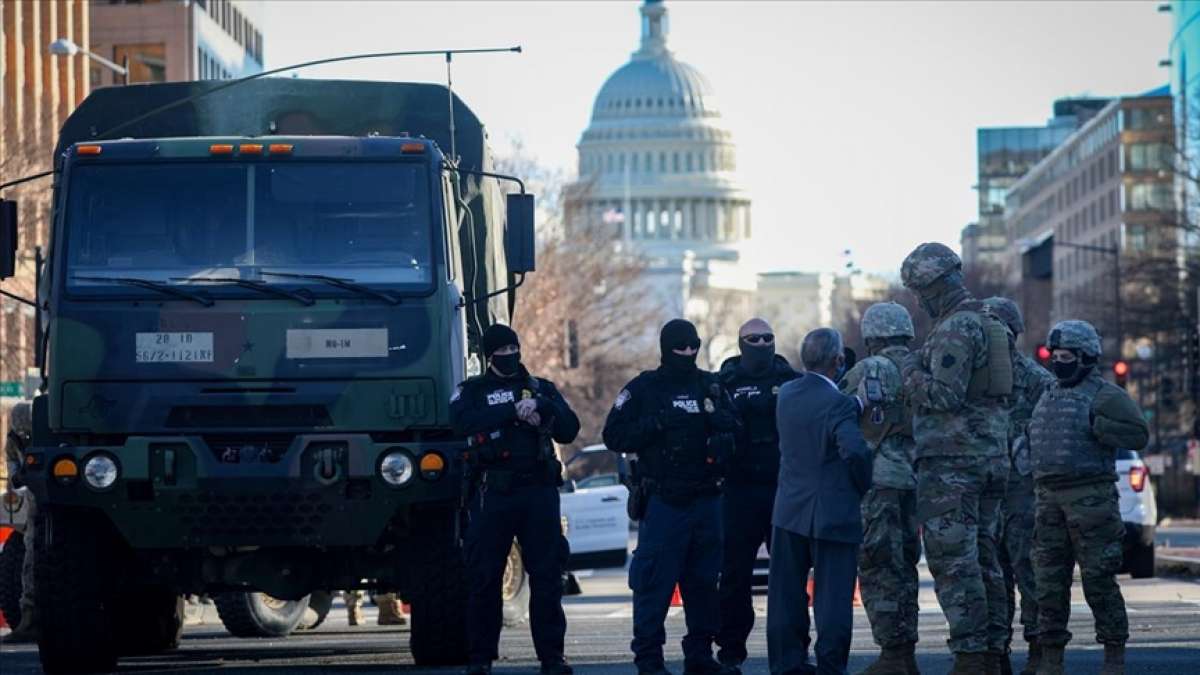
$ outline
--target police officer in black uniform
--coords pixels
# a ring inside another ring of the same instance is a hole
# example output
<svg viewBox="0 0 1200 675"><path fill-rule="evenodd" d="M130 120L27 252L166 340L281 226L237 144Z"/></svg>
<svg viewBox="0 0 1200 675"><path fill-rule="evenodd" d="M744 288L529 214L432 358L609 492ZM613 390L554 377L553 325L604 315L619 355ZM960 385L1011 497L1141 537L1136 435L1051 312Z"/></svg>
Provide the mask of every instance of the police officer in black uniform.
<svg viewBox="0 0 1200 675"><path fill-rule="evenodd" d="M697 368L696 359L701 342L694 325L678 318L665 324L660 337L661 367L641 373L620 392L606 422L602 437L610 450L637 455L639 480L631 494L631 514L640 520L638 543L629 572L629 585L633 592L634 636L631 646L639 673L666 674L663 651L666 636L664 623L677 583L685 606L687 633L682 642L686 674L728 673L712 656L712 644L720 625L717 583L721 564L720 477L723 462L731 452L738 424L733 407L715 375Z"/></svg>
<svg viewBox="0 0 1200 675"><path fill-rule="evenodd" d="M751 596L754 566L760 545L770 546L772 518L780 461L779 439L775 417L777 394L781 385L800 376L783 357L776 354L774 333L766 321L755 318L745 323L739 331L739 355L725 361L719 372L720 380L732 399L741 423L734 455L726 469L722 505L724 533L724 554L720 579L721 629L717 637L719 662L736 668L747 658L746 641L753 627L755 618Z"/></svg>
<svg viewBox="0 0 1200 675"><path fill-rule="evenodd" d="M486 372L459 385L449 405L454 431L467 437L475 478L465 538L465 554L471 586L468 599L469 675L487 675L498 654L498 641L502 623L501 582L513 538L519 543L531 586L530 611L531 632L543 675L568 675L572 672L564 657L565 616L562 607L562 575L568 555L567 543L562 534L558 490L562 473L551 440L570 444L580 429L579 419L550 381L532 376L521 363L518 336L510 327L496 324L486 329L481 342L489 366Z"/></svg>

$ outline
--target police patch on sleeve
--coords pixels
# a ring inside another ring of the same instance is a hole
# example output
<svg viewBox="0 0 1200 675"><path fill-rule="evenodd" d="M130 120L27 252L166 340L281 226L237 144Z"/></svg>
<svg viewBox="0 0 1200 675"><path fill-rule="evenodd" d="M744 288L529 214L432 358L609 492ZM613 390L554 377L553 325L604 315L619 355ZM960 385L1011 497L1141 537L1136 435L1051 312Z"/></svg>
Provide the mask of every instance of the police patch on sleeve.
<svg viewBox="0 0 1200 675"><path fill-rule="evenodd" d="M462 386L460 385L455 388L455 389L450 398L450 402L452 403L456 401L461 397L462 391Z"/></svg>
<svg viewBox="0 0 1200 675"><path fill-rule="evenodd" d="M614 406L618 410L622 408L625 403L631 398L631 393L626 389L622 389L619 393L615 401Z"/></svg>

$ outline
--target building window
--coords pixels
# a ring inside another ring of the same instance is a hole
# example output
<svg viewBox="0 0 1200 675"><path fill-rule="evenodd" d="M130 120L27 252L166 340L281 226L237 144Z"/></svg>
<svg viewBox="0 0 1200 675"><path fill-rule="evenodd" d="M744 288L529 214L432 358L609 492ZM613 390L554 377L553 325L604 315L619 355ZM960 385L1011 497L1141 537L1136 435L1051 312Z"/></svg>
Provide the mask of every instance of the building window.
<svg viewBox="0 0 1200 675"><path fill-rule="evenodd" d="M680 162L680 157L678 152L673 153L672 160L673 169L673 173L679 173L681 169Z"/></svg>
<svg viewBox="0 0 1200 675"><path fill-rule="evenodd" d="M634 152L630 157L630 169L631 173L636 173L639 171L638 162L638 155Z"/></svg>
<svg viewBox="0 0 1200 675"><path fill-rule="evenodd" d="M706 172L705 159L705 155L702 151L698 156L698 168L700 172Z"/></svg>
<svg viewBox="0 0 1200 675"><path fill-rule="evenodd" d="M1138 107L1125 110L1125 128L1132 130L1144 130L1161 128L1166 126L1166 113L1158 109Z"/></svg>
<svg viewBox="0 0 1200 675"><path fill-rule="evenodd" d="M1128 209L1133 211L1150 210L1170 210L1173 206L1173 198L1170 184L1164 183L1138 183L1130 186Z"/></svg>
<svg viewBox="0 0 1200 675"><path fill-rule="evenodd" d="M166 66L165 47L164 43L114 44L113 51L113 61L121 65L128 58L129 78L130 83L166 82Z"/></svg>
<svg viewBox="0 0 1200 675"><path fill-rule="evenodd" d="M692 153L686 153L686 164L685 166L686 172L691 173L693 170L693 158Z"/></svg>
<svg viewBox="0 0 1200 675"><path fill-rule="evenodd" d="M1129 250L1140 252L1146 250L1147 240L1147 236L1146 227L1142 225L1128 225L1126 229L1126 246Z"/></svg>
<svg viewBox="0 0 1200 675"><path fill-rule="evenodd" d="M659 156L659 173L667 173L667 156L665 152L661 152Z"/></svg>
<svg viewBox="0 0 1200 675"><path fill-rule="evenodd" d="M1129 146L1129 165L1132 170L1139 171L1154 171L1165 170L1170 167L1170 148L1164 143L1136 143Z"/></svg>

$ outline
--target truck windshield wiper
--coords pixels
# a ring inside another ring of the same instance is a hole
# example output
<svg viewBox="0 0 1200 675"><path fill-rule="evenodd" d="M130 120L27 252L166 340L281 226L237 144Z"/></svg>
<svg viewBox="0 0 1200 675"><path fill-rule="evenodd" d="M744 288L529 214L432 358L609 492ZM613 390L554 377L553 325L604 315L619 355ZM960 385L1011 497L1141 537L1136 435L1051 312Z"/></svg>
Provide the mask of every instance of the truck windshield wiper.
<svg viewBox="0 0 1200 675"><path fill-rule="evenodd" d="M347 290L363 295L379 299L391 305L395 305L401 303L401 298L385 292L376 290L360 284L355 283L351 280L325 275L279 272L260 270L259 274L265 276L273 276L286 278L303 279L316 281Z"/></svg>
<svg viewBox="0 0 1200 675"><path fill-rule="evenodd" d="M306 306L312 306L315 302L312 296L305 291L292 291L285 289L273 287L260 281L231 277L187 277L177 279L184 282L220 283L236 285L240 287L252 289L266 294L295 300Z"/></svg>
<svg viewBox="0 0 1200 675"><path fill-rule="evenodd" d="M214 301L206 295L182 289L160 281L131 277L91 276L72 275L72 279L86 281L103 281L153 290L161 293L196 302L206 307L214 306Z"/></svg>

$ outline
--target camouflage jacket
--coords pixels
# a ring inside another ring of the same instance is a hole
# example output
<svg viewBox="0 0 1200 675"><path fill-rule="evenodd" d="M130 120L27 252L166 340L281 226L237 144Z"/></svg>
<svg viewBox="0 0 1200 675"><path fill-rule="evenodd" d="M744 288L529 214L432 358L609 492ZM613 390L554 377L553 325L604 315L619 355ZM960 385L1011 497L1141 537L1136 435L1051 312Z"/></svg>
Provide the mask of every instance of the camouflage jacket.
<svg viewBox="0 0 1200 675"><path fill-rule="evenodd" d="M968 394L974 374L988 366L988 344L982 317L971 308L972 299L965 295L933 328L919 353L919 362L910 357L905 366L905 388L913 413L913 425L917 457L1008 457L1008 405L1005 398Z"/></svg>
<svg viewBox="0 0 1200 675"><path fill-rule="evenodd" d="M905 395L901 373L901 365L910 352L907 347L891 346L858 362L841 380L839 387L844 394L859 394L866 406L862 414L864 437L874 453L872 483L874 487L915 490L916 482L913 468L915 448L912 434L911 417ZM864 391L868 370L877 368L885 403L876 412ZM880 418L878 422L871 420L876 413Z"/></svg>
<svg viewBox="0 0 1200 675"><path fill-rule="evenodd" d="M1014 356L1013 396L1009 413L1009 446L1011 451L1012 469L1022 476L1028 476L1032 468L1029 455L1028 428L1034 409L1043 393L1052 386L1056 381L1053 375L1030 357L1019 353Z"/></svg>

